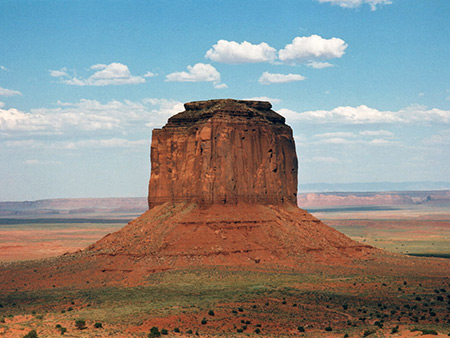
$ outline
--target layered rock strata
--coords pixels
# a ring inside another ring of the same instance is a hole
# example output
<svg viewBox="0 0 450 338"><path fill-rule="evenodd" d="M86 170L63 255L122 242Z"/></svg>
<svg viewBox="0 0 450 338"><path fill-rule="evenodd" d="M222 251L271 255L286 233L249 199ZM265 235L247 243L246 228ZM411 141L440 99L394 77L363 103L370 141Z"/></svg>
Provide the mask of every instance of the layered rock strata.
<svg viewBox="0 0 450 338"><path fill-rule="evenodd" d="M153 130L151 150L151 175L148 202L150 208L168 202L194 202L200 205L248 203L271 204L296 203L297 183L297 160L291 128L285 124L285 118L271 110L270 102L234 100L229 99L185 103L185 111L173 116L163 128Z"/></svg>

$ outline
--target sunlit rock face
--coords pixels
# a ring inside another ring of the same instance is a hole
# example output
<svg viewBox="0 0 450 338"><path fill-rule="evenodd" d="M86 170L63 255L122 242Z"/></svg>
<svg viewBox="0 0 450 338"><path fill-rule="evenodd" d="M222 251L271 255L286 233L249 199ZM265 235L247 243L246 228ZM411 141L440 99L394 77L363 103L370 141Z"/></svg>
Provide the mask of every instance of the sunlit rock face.
<svg viewBox="0 0 450 338"><path fill-rule="evenodd" d="M249 203L264 204L296 204L298 165L291 128L285 124L285 118L271 110L272 105L268 102L225 99L185 103L185 111L171 117L163 128L153 130L151 150L151 174L148 200L150 208L168 202L194 202L200 205Z"/></svg>

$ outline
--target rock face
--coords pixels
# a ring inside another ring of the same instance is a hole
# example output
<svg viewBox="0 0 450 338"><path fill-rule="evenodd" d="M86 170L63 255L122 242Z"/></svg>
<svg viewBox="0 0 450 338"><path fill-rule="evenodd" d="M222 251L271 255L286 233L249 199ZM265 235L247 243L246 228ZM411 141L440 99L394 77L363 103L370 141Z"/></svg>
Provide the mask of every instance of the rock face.
<svg viewBox="0 0 450 338"><path fill-rule="evenodd" d="M285 124L285 119L273 111L269 102L233 100L229 99L185 103L185 111L173 116L163 128L153 130L151 150L151 175L148 202L150 208L168 202L194 202L200 205L250 203L278 205L285 203L295 204L297 192L297 160L291 128Z"/></svg>

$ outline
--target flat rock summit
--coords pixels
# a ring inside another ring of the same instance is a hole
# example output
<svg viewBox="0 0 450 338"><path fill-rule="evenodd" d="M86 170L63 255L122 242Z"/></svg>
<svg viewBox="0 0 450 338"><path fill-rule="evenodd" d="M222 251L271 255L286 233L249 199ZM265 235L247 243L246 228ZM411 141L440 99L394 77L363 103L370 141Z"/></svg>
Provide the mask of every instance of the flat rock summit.
<svg viewBox="0 0 450 338"><path fill-rule="evenodd" d="M151 174L148 199L149 210L117 232L108 235L84 250L52 259L18 264L0 268L0 284L7 290L17 288L16 281L24 278L32 268L32 278L28 278L24 289L74 286L78 288L111 285L140 285L149 274L161 271L194 267L212 267L260 269L284 269L301 271L328 268L366 269L370 264L374 270L384 266L385 270L393 271L392 266L421 265L420 261L388 253L352 240L343 234L329 227L296 205L298 164L292 132L284 118L272 110L269 102L224 99L185 103L185 111L171 117L163 128L153 130L151 150Z"/></svg>

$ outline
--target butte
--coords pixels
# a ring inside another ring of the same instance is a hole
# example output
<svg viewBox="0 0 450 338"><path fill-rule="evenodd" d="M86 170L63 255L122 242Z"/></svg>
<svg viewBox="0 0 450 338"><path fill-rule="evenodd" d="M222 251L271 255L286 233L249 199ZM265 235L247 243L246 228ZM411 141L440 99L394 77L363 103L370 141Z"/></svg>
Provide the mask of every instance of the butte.
<svg viewBox="0 0 450 338"><path fill-rule="evenodd" d="M388 253L352 240L343 234L329 227L305 211L297 207L297 183L298 165L292 130L285 122L285 118L273 111L270 102L234 100L229 99L185 103L185 112L172 116L164 127L153 131L151 150L151 174L148 199L149 210L117 232L108 235L84 250L52 259L14 265L0 269L0 282L6 291L15 288L15 280L28 279L25 289L71 286L81 288L109 285L140 285L149 274L166 270L199 267L302 271L344 268L354 271L371 268L372 273L382 266L391 271L394 265L406 267L419 261ZM28 278L31 269L33 278Z"/></svg>

